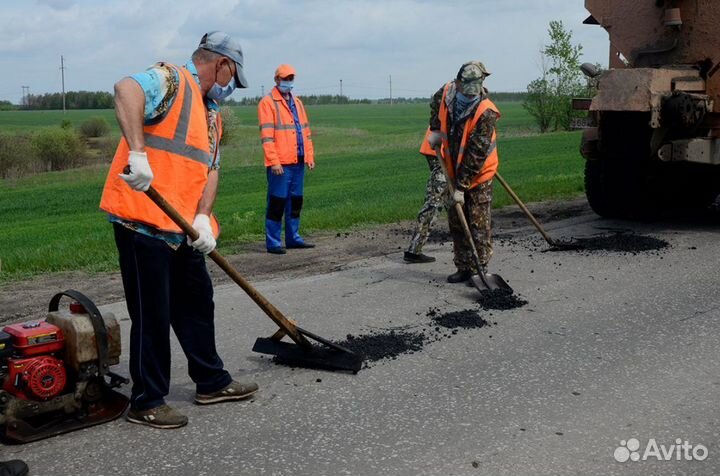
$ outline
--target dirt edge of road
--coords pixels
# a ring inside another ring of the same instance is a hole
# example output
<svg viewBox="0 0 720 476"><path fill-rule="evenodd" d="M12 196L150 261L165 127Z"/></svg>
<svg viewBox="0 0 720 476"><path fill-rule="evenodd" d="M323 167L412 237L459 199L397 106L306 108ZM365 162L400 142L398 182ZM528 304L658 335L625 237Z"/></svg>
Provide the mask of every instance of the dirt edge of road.
<svg viewBox="0 0 720 476"><path fill-rule="evenodd" d="M370 227L352 231L331 233L325 232L306 236L307 240L317 245L314 249L291 250L285 255L271 255L266 253L262 243L251 244L244 247L241 253L226 257L240 273L252 282L275 278L286 278L322 274L338 270L357 260L386 255L399 254L406 249L415 223L409 221ZM53 294L69 289L75 289L85 294L98 305L116 302L124 299L120 272L91 274L82 272L68 272L38 276L28 280L8 283L0 287L0 323L5 323L44 318L48 303ZM593 214L583 198L559 202L554 201L530 204L533 214L544 224L563 219ZM506 236L518 229L522 229L521 234L532 232L529 223L518 207L508 206L494 212L493 219L494 234ZM449 239L447 221L440 216L430 236L430 243L446 243ZM232 282L212 261L208 261L208 266L215 286ZM452 246L448 242L447 253L451 252Z"/></svg>

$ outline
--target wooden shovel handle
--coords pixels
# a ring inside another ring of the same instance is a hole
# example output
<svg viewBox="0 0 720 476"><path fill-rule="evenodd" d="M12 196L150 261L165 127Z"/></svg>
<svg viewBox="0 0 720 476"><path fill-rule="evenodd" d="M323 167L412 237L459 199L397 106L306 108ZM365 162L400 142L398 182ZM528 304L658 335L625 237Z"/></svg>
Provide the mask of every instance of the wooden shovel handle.
<svg viewBox="0 0 720 476"><path fill-rule="evenodd" d="M534 216L512 189L499 173L495 172L495 176L511 197L518 205L527 217L540 233L550 246L555 246L554 242Z"/></svg>
<svg viewBox="0 0 720 476"><path fill-rule="evenodd" d="M295 325L293 324L261 294L215 249L208 256L237 284L241 287L254 302L294 341L299 345L306 347L310 347L311 345L304 336L299 333ZM170 217L175 224L176 224L194 241L198 239L199 235L195 229L151 186L145 193L152 201Z"/></svg>

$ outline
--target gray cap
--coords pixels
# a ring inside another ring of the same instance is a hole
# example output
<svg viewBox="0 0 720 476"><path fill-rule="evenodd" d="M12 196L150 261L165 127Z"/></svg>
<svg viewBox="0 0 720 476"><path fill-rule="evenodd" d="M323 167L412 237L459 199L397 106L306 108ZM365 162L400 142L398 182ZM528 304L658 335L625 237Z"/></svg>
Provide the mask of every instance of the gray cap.
<svg viewBox="0 0 720 476"><path fill-rule="evenodd" d="M209 50L233 60L237 66L235 78L237 87L242 88L248 88L248 83L244 75L243 68L243 54L239 43L235 41L227 34L221 31L213 31L207 33L202 37L198 48Z"/></svg>
<svg viewBox="0 0 720 476"><path fill-rule="evenodd" d="M471 61L462 65L457 75L457 79L462 83L463 89L466 94L475 95L481 93L484 79L491 74L485 67L483 63L478 61Z"/></svg>

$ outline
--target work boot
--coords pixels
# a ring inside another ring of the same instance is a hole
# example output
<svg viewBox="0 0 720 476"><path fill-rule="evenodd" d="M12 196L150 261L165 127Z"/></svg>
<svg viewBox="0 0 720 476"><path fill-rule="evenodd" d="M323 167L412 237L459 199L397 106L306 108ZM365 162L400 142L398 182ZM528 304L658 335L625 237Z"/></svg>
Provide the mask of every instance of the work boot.
<svg viewBox="0 0 720 476"><path fill-rule="evenodd" d="M412 263L429 263L437 261L434 257L431 257L421 253L417 254L405 250L403 258L405 262Z"/></svg>
<svg viewBox="0 0 720 476"><path fill-rule="evenodd" d="M306 249L315 248L315 245L310 243L305 242L302 242L293 244L286 245L287 250L288 249Z"/></svg>
<svg viewBox="0 0 720 476"><path fill-rule="evenodd" d="M20 460L12 460L4 462L0 462L0 476L25 476L29 473L29 469L26 463Z"/></svg>
<svg viewBox="0 0 720 476"><path fill-rule="evenodd" d="M257 384L253 382L244 384L233 380L229 385L218 391L208 394L204 394L196 393L195 399L195 403L200 404L209 404L246 399L256 393L259 388Z"/></svg>
<svg viewBox="0 0 720 476"><path fill-rule="evenodd" d="M185 426L188 422L188 418L176 410L165 404L148 410L129 410L126 418L128 422L139 424L161 429L173 429Z"/></svg>
<svg viewBox="0 0 720 476"><path fill-rule="evenodd" d="M448 276L447 281L450 283L459 283L467 281L471 278L472 272L468 270L458 270L457 272Z"/></svg>
<svg viewBox="0 0 720 476"><path fill-rule="evenodd" d="M269 248L268 247L267 252L271 254L275 254L282 255L287 253L285 249L283 248L277 247L279 248Z"/></svg>

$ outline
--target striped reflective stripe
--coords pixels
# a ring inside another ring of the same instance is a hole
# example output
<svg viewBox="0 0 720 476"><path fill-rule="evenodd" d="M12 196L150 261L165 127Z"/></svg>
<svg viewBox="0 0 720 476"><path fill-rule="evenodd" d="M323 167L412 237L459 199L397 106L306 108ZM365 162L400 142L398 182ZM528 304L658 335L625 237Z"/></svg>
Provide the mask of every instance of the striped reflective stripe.
<svg viewBox="0 0 720 476"><path fill-rule="evenodd" d="M282 125L278 126L273 124L263 124L260 126L260 130L266 129L283 130L295 130L296 126L294 124L286 125ZM308 128L309 126L304 124L303 128Z"/></svg>
<svg viewBox="0 0 720 476"><path fill-rule="evenodd" d="M144 134L146 146L159 150L175 154L208 165L211 159L211 155L208 151L191 146L186 143L189 127L193 98L193 92L187 79L181 72L176 70L184 82L184 90L183 101L180 114L174 136L171 140L167 138L146 133Z"/></svg>
<svg viewBox="0 0 720 476"><path fill-rule="evenodd" d="M280 129L282 125L280 109L279 104L279 102L273 100L274 106L275 104L277 123L275 128Z"/></svg>
<svg viewBox="0 0 720 476"><path fill-rule="evenodd" d="M275 142L275 139L273 138L262 138L261 141L261 143L265 144L263 143Z"/></svg>

